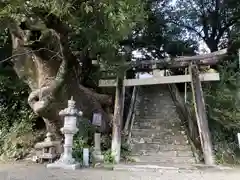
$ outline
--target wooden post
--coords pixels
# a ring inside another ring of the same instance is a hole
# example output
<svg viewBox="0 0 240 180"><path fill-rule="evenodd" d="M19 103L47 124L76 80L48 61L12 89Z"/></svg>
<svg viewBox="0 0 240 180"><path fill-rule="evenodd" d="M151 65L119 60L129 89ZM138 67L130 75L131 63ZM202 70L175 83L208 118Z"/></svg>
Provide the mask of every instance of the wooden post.
<svg viewBox="0 0 240 180"><path fill-rule="evenodd" d="M123 79L119 77L117 77L116 93L115 97L115 101L114 114L113 120L112 139L112 146L111 148L112 154L114 158L115 163L119 163L120 161L121 142L121 131L123 114L123 110L124 104L123 105L124 99L124 94Z"/></svg>
<svg viewBox="0 0 240 180"><path fill-rule="evenodd" d="M205 164L210 165L214 165L215 163L214 155L212 146L211 135L209 130L207 117L204 100L202 88L201 83L199 77L199 73L198 69L196 65L192 65L194 66L190 66L189 70L192 77L192 83L191 81L194 105L196 116L199 132L200 139L204 157Z"/></svg>
<svg viewBox="0 0 240 180"><path fill-rule="evenodd" d="M239 63L239 68L240 66L240 49L238 49L238 53Z"/></svg>
<svg viewBox="0 0 240 180"><path fill-rule="evenodd" d="M186 104L187 102L187 82L185 82L184 96L184 100ZM185 68L185 75L187 75L187 70L189 69Z"/></svg>
<svg viewBox="0 0 240 180"><path fill-rule="evenodd" d="M124 110L125 98L125 93L126 89L124 85L124 82L126 78L125 71L124 73L124 78L121 83L122 93L123 98L122 101L122 105L121 114L122 118L124 114ZM121 129L123 129L123 126L122 128L123 124L121 124Z"/></svg>

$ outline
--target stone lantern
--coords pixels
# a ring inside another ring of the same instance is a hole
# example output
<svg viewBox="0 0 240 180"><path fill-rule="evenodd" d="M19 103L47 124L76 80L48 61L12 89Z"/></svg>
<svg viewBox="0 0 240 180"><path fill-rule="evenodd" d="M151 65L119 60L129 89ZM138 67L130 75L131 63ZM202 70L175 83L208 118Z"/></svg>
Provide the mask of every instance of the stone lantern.
<svg viewBox="0 0 240 180"><path fill-rule="evenodd" d="M38 157L42 164L43 160L48 160L52 162L58 155L58 154L60 147L60 141L53 141L52 138L52 134L49 132L48 132L44 141L42 142L40 142L35 145L35 149L38 150L42 150L41 153L37 155L37 159Z"/></svg>
<svg viewBox="0 0 240 180"><path fill-rule="evenodd" d="M82 112L77 111L77 110L75 107L75 102L72 97L71 100L68 101L68 107L65 109L60 111L59 114L59 115L64 117L64 127L60 129L61 131L64 135L64 143L63 148L64 146L64 151L61 156L59 160L51 164L49 164L48 163L47 168L53 168L74 169L80 168L80 163L76 162L76 161L72 156L73 136L78 132L77 123L78 118L82 116Z"/></svg>

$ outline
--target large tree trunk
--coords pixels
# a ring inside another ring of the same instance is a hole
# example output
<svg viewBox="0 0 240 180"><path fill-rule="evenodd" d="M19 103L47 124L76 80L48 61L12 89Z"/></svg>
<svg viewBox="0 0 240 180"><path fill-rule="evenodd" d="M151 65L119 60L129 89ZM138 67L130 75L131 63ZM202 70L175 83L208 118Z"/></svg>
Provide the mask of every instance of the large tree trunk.
<svg viewBox="0 0 240 180"><path fill-rule="evenodd" d="M28 100L29 104L35 113L42 117L45 121L47 130L55 134L57 139L61 137L59 130L62 126L63 122L60 118L58 114L60 110L67 107L67 101L72 95L76 103L77 108L82 111L84 117L90 120L94 112L98 112L102 114L103 120L102 126L99 128L100 132L110 132L110 116L106 113L102 107L111 105L111 98L106 95L99 94L83 86L82 81L83 70L79 63L71 51L68 45L68 36L66 31L61 26L60 22L54 21L55 23L44 22L47 27L42 33L41 38L31 44L30 40L32 33L31 29L26 31L21 28L18 24L14 22L9 25L9 29L12 37L13 57L12 61L16 72L20 78L24 80L28 84L32 91L29 96ZM49 28L50 25L55 26Z"/></svg>
<svg viewBox="0 0 240 180"><path fill-rule="evenodd" d="M219 41L217 40L212 39L208 39L205 41L207 45L211 52L213 52L218 51L218 47Z"/></svg>

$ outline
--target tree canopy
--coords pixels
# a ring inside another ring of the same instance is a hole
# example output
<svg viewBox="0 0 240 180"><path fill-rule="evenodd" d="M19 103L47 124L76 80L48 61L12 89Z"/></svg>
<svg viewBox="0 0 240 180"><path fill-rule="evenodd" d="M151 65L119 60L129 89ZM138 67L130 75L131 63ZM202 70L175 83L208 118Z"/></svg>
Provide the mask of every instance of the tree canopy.
<svg viewBox="0 0 240 180"><path fill-rule="evenodd" d="M195 38L196 36L204 41L212 52L217 50L221 47L226 47L226 42L230 35L231 29L239 23L240 19L240 2L236 0L177 0L175 4L169 7L166 11L168 15L168 20L169 22L177 25L182 28L186 29L191 37L191 38Z"/></svg>
<svg viewBox="0 0 240 180"><path fill-rule="evenodd" d="M116 52L120 50L119 41L127 38L134 28L137 25L144 21L144 2L135 0L122 0L114 2L107 0L103 0L97 1L93 0L87 1L57 0L49 0L51 1L41 0L28 1L22 0L10 0L1 2L0 7L0 16L2 21L9 24L10 20L14 20L19 23L27 20L28 24L32 26L31 30L43 30L47 28L53 29L59 33L68 34L71 42L71 47L73 51L89 51L93 57L99 56L105 60L116 60ZM44 24L39 21L45 21L45 24Z"/></svg>

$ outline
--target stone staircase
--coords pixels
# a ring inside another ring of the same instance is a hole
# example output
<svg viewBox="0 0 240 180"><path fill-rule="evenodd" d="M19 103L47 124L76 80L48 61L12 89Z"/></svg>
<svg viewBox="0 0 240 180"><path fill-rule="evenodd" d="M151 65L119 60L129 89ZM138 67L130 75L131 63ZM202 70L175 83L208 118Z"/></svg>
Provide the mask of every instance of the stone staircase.
<svg viewBox="0 0 240 180"><path fill-rule="evenodd" d="M195 159L187 138L184 128L181 124L180 120L176 111L176 108L172 99L167 85L153 85L151 86L145 86L139 87L139 91L137 96L136 109L136 114L132 130L131 131L131 139L132 157L135 159L136 163L145 164L161 165L165 165L169 164L170 166L181 164L195 164Z"/></svg>

